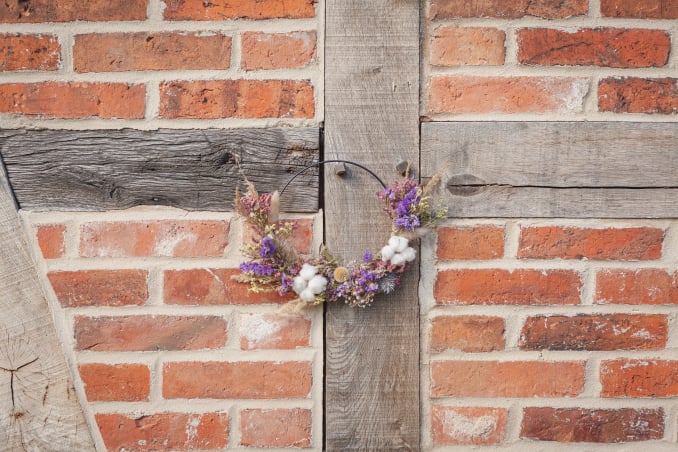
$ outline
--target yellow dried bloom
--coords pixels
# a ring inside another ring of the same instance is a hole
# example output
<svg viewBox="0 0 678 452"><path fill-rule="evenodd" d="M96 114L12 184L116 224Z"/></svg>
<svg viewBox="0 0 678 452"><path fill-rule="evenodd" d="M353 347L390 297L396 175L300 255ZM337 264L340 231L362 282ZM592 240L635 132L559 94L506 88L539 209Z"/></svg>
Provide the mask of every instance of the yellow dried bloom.
<svg viewBox="0 0 678 452"><path fill-rule="evenodd" d="M339 282L340 283L344 282L348 279L349 275L349 270L345 267L337 267L334 271L333 276L335 281Z"/></svg>

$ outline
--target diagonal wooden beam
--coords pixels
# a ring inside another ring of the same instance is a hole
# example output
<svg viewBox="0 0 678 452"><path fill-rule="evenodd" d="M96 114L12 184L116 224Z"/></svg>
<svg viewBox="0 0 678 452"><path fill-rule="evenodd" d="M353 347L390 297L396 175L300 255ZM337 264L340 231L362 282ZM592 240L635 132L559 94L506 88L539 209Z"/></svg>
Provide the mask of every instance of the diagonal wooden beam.
<svg viewBox="0 0 678 452"><path fill-rule="evenodd" d="M33 263L15 205L14 198L6 176L4 165L0 159L0 268L0 370L0 451L19 451L30 450L53 451L85 451L94 450L93 442L74 391L68 367L60 346L53 320Z"/></svg>

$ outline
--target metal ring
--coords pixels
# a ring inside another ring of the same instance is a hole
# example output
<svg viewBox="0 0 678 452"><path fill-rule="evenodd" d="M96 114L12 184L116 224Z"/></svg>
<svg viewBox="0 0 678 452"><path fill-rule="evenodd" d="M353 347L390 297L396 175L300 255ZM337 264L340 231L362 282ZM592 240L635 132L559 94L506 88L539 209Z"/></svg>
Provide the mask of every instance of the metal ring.
<svg viewBox="0 0 678 452"><path fill-rule="evenodd" d="M307 166L302 169L292 176L279 192L281 196L285 190L290 184L294 179L309 169L318 166L318 167L327 163L343 163L352 165L357 167L365 171L377 180L381 185L384 189L387 188L385 183L374 172L368 168L358 163L346 160L336 159L329 160L323 160Z"/></svg>

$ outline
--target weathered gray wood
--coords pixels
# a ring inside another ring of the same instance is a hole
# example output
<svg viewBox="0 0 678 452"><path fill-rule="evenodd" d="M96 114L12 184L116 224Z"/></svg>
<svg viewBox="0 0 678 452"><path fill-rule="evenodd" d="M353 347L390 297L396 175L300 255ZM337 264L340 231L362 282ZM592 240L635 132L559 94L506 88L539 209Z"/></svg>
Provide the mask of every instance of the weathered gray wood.
<svg viewBox="0 0 678 452"><path fill-rule="evenodd" d="M65 358L61 350L51 315L35 270L21 226L1 159L0 162L0 277L0 366L0 451L87 451L95 449L80 406L75 395Z"/></svg>
<svg viewBox="0 0 678 452"><path fill-rule="evenodd" d="M671 201L678 190L678 123L542 122L451 122L422 124L422 174L428 178L447 166L443 180L443 193L448 201L449 215L456 217L580 217L607 218L611 217L644 218L675 217L678 210Z"/></svg>
<svg viewBox="0 0 678 452"><path fill-rule="evenodd" d="M317 160L319 153L319 130L312 128L281 128L277 129L199 130L160 130L156 131L114 130L63 131L59 130L6 130L0 132L0 152L4 159L12 186L21 208L37 210L105 210L126 208L138 205L165 205L192 210L233 210L234 187L242 179L234 159L239 157L244 174L263 192L279 189L299 169ZM311 212L318 209L318 172L310 169L289 186L282 200L283 210Z"/></svg>
<svg viewBox="0 0 678 452"><path fill-rule="evenodd" d="M415 0L388 1L328 0L326 4L325 158L344 158L364 164L389 182L399 176L396 166L401 160L409 160L416 171L418 167L418 142L419 2ZM326 313L325 446L327 451L368 450L419 450L419 325L418 321L417 268L412 268L395 295L381 298L367 309L353 309L344 305L329 306ZM390 228L374 193L381 188L371 177L350 166L343 178L335 175L335 168L328 168L325 183L326 242L331 250L347 259L359 259L367 248L375 252L387 241Z"/></svg>

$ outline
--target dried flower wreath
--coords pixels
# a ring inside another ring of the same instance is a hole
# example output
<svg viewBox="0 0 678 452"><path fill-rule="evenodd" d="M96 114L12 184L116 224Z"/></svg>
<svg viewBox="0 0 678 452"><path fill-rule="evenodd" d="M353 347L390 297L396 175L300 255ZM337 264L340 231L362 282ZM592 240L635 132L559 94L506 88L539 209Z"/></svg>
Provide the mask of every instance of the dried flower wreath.
<svg viewBox="0 0 678 452"><path fill-rule="evenodd" d="M292 247L290 238L296 225L294 221L279 219L279 202L280 196L278 192L258 194L253 184L246 180L247 193L241 197L237 191L235 202L237 212L251 227L254 232L252 242L243 246L240 251L249 259L240 265L241 274L234 277L239 281L250 284L249 290L253 292L277 291L282 296L293 292L297 296L291 303L295 305L314 305L341 300L353 306L365 307L371 304L378 293L392 293L399 285L401 276L416 257L416 250L410 246L410 240L423 236L440 219L445 217L446 209L433 205L431 192L440 180L435 176L426 186L409 177L409 170L402 180L387 186L370 170L354 162L342 161L365 169L385 187L376 194L384 205L384 212L392 219L392 231L386 245L376 254L366 251L361 260L342 264L323 247L318 257L300 257ZM326 160L306 168L332 162L337 160Z"/></svg>

